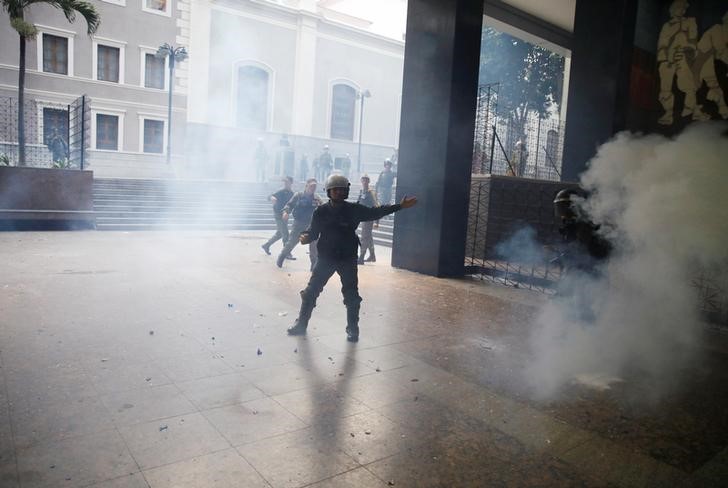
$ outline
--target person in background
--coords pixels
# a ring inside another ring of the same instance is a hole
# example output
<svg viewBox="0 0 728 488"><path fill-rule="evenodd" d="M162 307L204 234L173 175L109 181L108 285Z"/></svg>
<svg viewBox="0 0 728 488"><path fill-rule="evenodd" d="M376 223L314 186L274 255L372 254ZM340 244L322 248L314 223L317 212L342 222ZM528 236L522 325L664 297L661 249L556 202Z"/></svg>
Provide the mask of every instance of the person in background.
<svg viewBox="0 0 728 488"><path fill-rule="evenodd" d="M267 255L271 255L270 248L277 240L281 239L284 246L289 241L289 236L288 223L282 218L283 209L286 204L294 194L292 190L293 178L289 176L285 176L282 180L285 186L270 196L269 199L272 204L273 212L276 224L276 233L264 244L261 247Z"/></svg>
<svg viewBox="0 0 728 488"><path fill-rule="evenodd" d="M324 179L328 177L331 173L333 169L333 160L331 155L329 151L329 145L324 145L322 154L319 157L319 165L321 173L320 175L320 179Z"/></svg>
<svg viewBox="0 0 728 488"><path fill-rule="evenodd" d="M378 200L382 205L389 205L392 198L392 190L396 174L392 170L392 162L388 157L384 162L384 170L380 172L375 187Z"/></svg>
<svg viewBox="0 0 728 488"><path fill-rule="evenodd" d="M266 168L268 160L268 155L263 142L263 138L257 138L257 145L254 156L256 172L256 181L261 182L265 182L266 178Z"/></svg>
<svg viewBox="0 0 728 488"><path fill-rule="evenodd" d="M282 217L284 221L288 221L289 215L293 214L294 220L291 231L291 236L278 257L276 263L280 269L283 265L284 260L298 243L300 233L306 230L310 224L314 210L322 203L319 197L315 193L317 185L317 180L312 178L307 181L304 191L294 194L284 207ZM317 258L317 251L315 242L309 246L309 254L311 262L311 269L315 266Z"/></svg>
<svg viewBox="0 0 728 488"><path fill-rule="evenodd" d="M373 221L363 221L361 224L360 253L357 264L362 265L366 262L376 262L375 251L373 237L373 227L379 225ZM371 208L378 207L379 205L374 191L369 188L370 180L369 175L365 173L361 177L361 182L362 188L357 199L357 203L366 207ZM365 259L365 255L367 250L369 251L369 257Z"/></svg>

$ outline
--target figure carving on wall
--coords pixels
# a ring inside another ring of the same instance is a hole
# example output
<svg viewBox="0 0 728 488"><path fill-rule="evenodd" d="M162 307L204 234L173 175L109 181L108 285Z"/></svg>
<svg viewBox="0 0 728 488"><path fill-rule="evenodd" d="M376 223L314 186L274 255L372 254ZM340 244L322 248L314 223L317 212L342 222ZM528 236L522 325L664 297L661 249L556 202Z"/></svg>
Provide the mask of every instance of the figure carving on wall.
<svg viewBox="0 0 728 488"><path fill-rule="evenodd" d="M670 18L663 26L659 35L657 57L660 85L659 100L665 112L657 122L662 125L671 125L673 121L673 114L675 97L672 91L673 81L676 77L678 90L684 93L685 97L681 117L692 116L692 120L707 120L708 116L702 112L701 108L696 101L696 84L692 66L695 59L697 47L697 24L694 17L684 17L688 7L688 2L684 0L675 0L670 6L669 10Z"/></svg>
<svg viewBox="0 0 728 488"><path fill-rule="evenodd" d="M695 70L699 88L704 81L708 89L706 98L717 104L720 117L724 119L728 119L728 106L726 105L724 93L719 84L715 69L715 61L718 60L728 65L728 11L722 16L722 23L715 24L704 33L697 45L698 53L695 64Z"/></svg>

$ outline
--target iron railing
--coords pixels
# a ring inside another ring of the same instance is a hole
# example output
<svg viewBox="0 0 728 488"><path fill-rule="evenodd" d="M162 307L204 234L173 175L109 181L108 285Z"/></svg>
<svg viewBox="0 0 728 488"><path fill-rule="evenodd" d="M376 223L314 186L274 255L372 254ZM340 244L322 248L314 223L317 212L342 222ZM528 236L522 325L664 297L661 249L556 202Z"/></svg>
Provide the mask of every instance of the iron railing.
<svg viewBox="0 0 728 488"><path fill-rule="evenodd" d="M498 111L498 95L499 83L480 85L478 97L474 137L472 168L473 174L490 174L516 176L525 178L557 181L561 179L561 165L563 150L565 124L555 117L543 119L534 113L528 115L522 123L516 122L513 116Z"/></svg>
<svg viewBox="0 0 728 488"><path fill-rule="evenodd" d="M87 97L83 96L68 104L57 103L34 100L26 100L24 104L25 134L25 165L29 167L77 169L84 169L85 152L89 145L90 131L90 110ZM17 99L12 97L0 97L0 161L13 166L18 165L18 113L19 105Z"/></svg>

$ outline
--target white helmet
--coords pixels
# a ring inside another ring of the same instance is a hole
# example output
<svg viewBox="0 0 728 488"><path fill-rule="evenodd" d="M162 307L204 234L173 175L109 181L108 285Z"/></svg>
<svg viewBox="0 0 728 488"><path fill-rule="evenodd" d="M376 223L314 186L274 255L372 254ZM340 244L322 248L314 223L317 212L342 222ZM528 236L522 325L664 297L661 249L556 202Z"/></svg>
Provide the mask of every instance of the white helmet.
<svg viewBox="0 0 728 488"><path fill-rule="evenodd" d="M333 174L328 177L326 183L325 188L327 192L332 189L337 188L350 188L350 182L345 176L337 174Z"/></svg>

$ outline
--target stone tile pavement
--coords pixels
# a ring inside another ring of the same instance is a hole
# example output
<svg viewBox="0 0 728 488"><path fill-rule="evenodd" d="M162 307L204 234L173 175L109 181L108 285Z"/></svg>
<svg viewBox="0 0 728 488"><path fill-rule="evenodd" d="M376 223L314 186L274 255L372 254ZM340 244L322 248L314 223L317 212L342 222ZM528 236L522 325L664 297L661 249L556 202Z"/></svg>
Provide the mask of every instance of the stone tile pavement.
<svg viewBox="0 0 728 488"><path fill-rule="evenodd" d="M717 337L692 392L641 412L626 403L618 391L594 392L574 387L557 401L536 401L519 379L518 372L529 359L524 339L542 295L464 280L440 280L388 267L387 249L379 249L380 262L359 268L363 300L360 343L345 342L345 312L335 277L323 293L306 338L287 338L284 330L295 319L300 291L309 276L306 252L299 246L281 271L259 248L266 235L245 232L189 233L58 232L0 234L0 487L188 488L199 487L327 487L650 486L724 486L728 476L728 408L726 338Z"/></svg>

